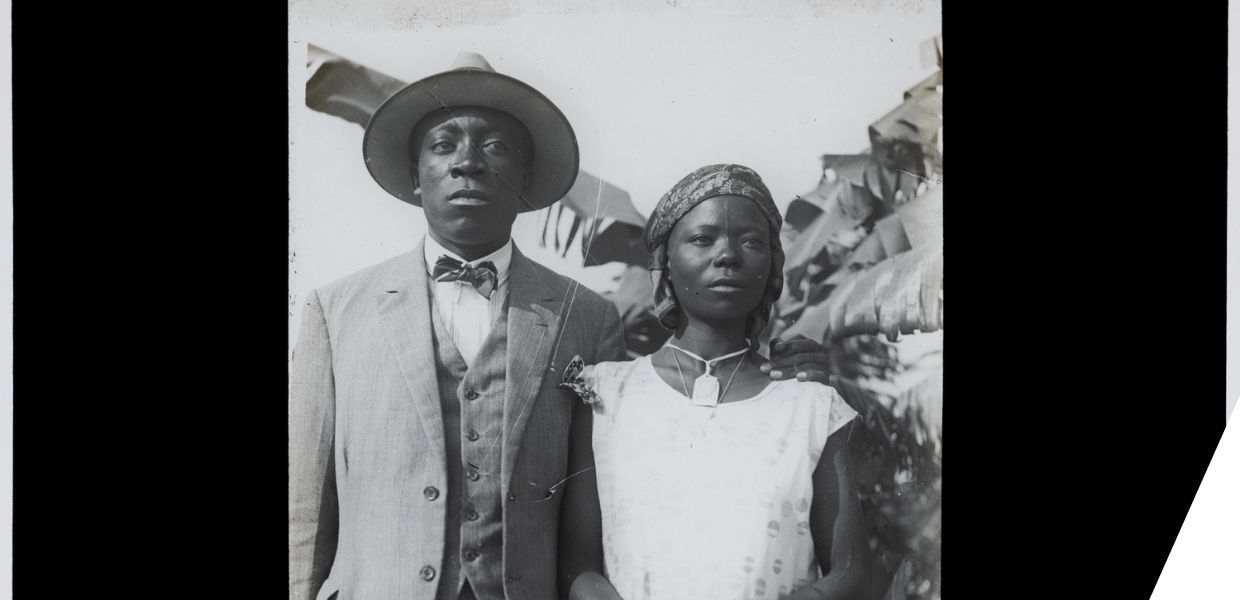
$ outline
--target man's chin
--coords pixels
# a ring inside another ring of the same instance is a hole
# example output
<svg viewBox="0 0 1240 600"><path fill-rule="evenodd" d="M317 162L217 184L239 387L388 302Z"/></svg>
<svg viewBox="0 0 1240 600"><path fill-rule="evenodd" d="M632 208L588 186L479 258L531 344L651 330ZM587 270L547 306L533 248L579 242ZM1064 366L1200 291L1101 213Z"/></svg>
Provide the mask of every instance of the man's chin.
<svg viewBox="0 0 1240 600"><path fill-rule="evenodd" d="M499 246L507 242L511 237L511 228L507 231L496 231L493 225L486 227L481 227L468 220L453 223L450 232L437 231L438 237L458 247L465 248Z"/></svg>

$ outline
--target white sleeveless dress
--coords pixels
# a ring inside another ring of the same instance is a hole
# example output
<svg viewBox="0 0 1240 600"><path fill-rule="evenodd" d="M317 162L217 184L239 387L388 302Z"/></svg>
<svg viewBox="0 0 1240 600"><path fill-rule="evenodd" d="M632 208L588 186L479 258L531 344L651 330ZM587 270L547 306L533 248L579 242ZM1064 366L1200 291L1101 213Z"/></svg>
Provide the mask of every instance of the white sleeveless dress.
<svg viewBox="0 0 1240 600"><path fill-rule="evenodd" d="M585 369L581 377L595 392L593 442L601 507L606 576L625 600L670 600L777 599L820 577L809 524L813 473L828 437L857 415L832 388L822 384L792 380L773 383L751 399L700 408L659 378L648 356L633 361L601 363Z"/></svg>

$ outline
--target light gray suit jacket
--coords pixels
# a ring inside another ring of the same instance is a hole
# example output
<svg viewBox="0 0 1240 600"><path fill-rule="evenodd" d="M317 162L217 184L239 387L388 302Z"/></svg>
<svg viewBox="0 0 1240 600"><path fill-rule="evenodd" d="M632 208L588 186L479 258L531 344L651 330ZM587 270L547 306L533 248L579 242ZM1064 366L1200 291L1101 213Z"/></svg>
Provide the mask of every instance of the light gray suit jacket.
<svg viewBox="0 0 1240 600"><path fill-rule="evenodd" d="M337 592L339 600L382 599L434 599L443 559L447 477L445 459L443 422L436 372L423 244L411 252L361 271L315 291L305 302L301 329L291 364L289 412L289 559L290 599L326 598ZM564 365L577 354L588 364L625 357L621 323L615 306L579 284L529 260L514 248L509 281L507 372L502 443L501 491L505 496L503 516L505 594L512 600L554 598L560 495L546 492L567 476L567 446L575 394L557 388Z"/></svg>

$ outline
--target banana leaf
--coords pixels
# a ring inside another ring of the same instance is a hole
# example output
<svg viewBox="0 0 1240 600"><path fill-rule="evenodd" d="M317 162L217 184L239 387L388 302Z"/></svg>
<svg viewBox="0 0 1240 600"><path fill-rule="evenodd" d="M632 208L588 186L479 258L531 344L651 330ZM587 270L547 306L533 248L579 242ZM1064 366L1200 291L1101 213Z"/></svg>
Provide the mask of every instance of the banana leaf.
<svg viewBox="0 0 1240 600"><path fill-rule="evenodd" d="M845 274L827 299L805 310L796 321L783 330L784 338L799 334L815 339L829 341L852 335L882 333L890 335L934 331L942 328L942 285L943 275L942 240L885 259L868 269Z"/></svg>
<svg viewBox="0 0 1240 600"><path fill-rule="evenodd" d="M922 183L933 183L930 176L941 171L941 157L938 138L942 125L942 94L936 90L927 90L909 97L899 106L869 126L871 151L879 168L879 193L884 200L895 206L915 197Z"/></svg>

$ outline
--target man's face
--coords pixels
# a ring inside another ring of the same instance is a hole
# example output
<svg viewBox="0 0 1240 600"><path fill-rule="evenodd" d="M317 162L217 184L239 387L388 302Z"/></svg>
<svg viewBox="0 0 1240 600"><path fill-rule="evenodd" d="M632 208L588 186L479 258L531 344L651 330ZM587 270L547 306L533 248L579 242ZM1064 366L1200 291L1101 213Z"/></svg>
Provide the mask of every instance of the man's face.
<svg viewBox="0 0 1240 600"><path fill-rule="evenodd" d="M430 232L442 243L460 248L496 248L509 240L512 225L524 200L519 196L528 189L533 148L529 134L523 125L509 114L496 110L478 107L462 107L423 120L414 130L411 145L416 157L415 174Z"/></svg>

